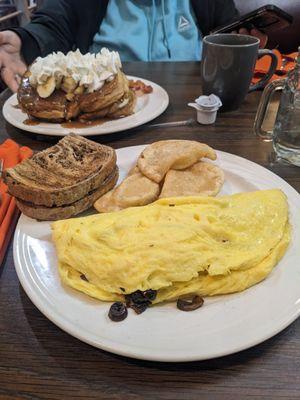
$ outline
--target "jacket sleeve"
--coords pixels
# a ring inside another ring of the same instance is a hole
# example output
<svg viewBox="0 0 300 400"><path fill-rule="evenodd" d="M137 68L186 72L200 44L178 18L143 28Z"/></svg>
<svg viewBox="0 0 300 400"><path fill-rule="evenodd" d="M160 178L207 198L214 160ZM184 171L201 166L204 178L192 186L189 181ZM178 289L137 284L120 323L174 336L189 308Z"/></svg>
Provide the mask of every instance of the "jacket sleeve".
<svg viewBox="0 0 300 400"><path fill-rule="evenodd" d="M96 27L100 24L101 15L103 19L104 8L100 5L104 2L97 0L45 0L42 7L33 14L31 22L21 28L17 28L13 29L20 37L22 41L22 47L21 52L26 63L29 64L38 56L45 56L54 51L61 51L65 53L77 47L82 51L86 51L88 42L91 41L92 36L95 32ZM79 32L81 37L78 42Z"/></svg>
<svg viewBox="0 0 300 400"><path fill-rule="evenodd" d="M233 22L238 19L239 15L239 13L235 6L234 1L232 0L215 0L215 11L213 21L213 25L211 29L213 29L223 25Z"/></svg>
<svg viewBox="0 0 300 400"><path fill-rule="evenodd" d="M194 10L197 19L198 25L203 35L208 35L213 29L226 24L234 21L238 18L239 14L236 8L233 0L191 0Z"/></svg>
<svg viewBox="0 0 300 400"><path fill-rule="evenodd" d="M74 43L76 26L78 22L76 9L78 6L78 1L62 0L46 0L43 6L33 14L31 22L22 28L15 28L14 31L20 36L22 43L22 47L21 52L27 64L31 63L38 55L44 56L53 51L59 51L66 52L71 49Z"/></svg>

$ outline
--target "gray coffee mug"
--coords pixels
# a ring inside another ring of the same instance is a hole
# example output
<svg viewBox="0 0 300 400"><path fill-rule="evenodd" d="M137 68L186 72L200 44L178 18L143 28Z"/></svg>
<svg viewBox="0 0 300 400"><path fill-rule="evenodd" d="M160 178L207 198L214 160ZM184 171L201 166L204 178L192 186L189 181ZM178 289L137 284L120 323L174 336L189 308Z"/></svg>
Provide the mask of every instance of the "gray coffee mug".
<svg viewBox="0 0 300 400"><path fill-rule="evenodd" d="M259 49L259 39L248 35L232 34L215 34L204 37L203 42L203 48L201 68L202 84L203 94L207 95L214 94L220 97L223 105L220 111L232 111L238 109L249 91L257 90L264 87L276 70L278 61L276 56L271 50L263 49ZM262 79L254 85L250 85L253 74L256 61L264 55L269 55L271 59L270 69Z"/></svg>

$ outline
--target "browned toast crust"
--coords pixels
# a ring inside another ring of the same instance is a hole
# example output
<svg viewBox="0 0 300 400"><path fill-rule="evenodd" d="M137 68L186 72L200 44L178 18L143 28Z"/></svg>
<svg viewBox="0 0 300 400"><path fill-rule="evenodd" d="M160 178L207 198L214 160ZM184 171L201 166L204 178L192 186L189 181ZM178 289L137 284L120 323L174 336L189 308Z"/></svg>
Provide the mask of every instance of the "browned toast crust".
<svg viewBox="0 0 300 400"><path fill-rule="evenodd" d="M4 180L8 187L9 193L21 200L38 205L49 207L57 207L74 203L100 186L103 182L114 170L116 166L116 152L111 148L91 141L85 138L71 134L62 139L56 145L36 154L30 159L24 161L13 168L7 169L4 173Z"/></svg>
<svg viewBox="0 0 300 400"><path fill-rule="evenodd" d="M16 199L16 203L21 212L27 216L34 219L52 221L56 220L69 218L78 214L90 208L96 200L114 187L118 179L118 169L119 168L115 167L114 171L109 175L100 187L89 193L84 197L74 202L74 203L59 207L51 207L37 206L34 204L22 201L23 200Z"/></svg>

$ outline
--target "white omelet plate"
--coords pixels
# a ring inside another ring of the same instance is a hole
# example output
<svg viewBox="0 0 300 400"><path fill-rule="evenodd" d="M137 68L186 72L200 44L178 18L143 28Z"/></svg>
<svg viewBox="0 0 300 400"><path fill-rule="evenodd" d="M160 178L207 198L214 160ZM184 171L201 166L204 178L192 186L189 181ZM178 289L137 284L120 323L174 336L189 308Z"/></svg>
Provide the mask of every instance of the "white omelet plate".
<svg viewBox="0 0 300 400"><path fill-rule="evenodd" d="M105 122L98 125L81 128L67 128L60 126L62 124L42 122L37 125L27 125L23 122L29 117L20 109L15 107L18 103L16 93L7 99L3 107L3 115L7 122L20 129L38 134L54 136L64 136L72 132L74 132L83 136L102 135L131 129L146 123L152 120L164 112L169 103L169 97L167 93L162 87L155 83L139 77L131 76L126 76L130 79L136 80L140 79L147 85L151 85L153 89L152 93L137 97L137 101L134 114L127 117Z"/></svg>
<svg viewBox="0 0 300 400"><path fill-rule="evenodd" d="M217 164L224 170L226 180L221 194L276 188L282 189L288 198L290 210L290 218L293 230L292 241L286 254L267 279L253 287L241 293L205 299L204 307L192 312L183 312L178 310L175 303L156 306L137 316L131 309L126 320L118 323L110 321L108 314L110 303L102 303L61 284L57 270L57 259L51 238L49 222L38 222L22 215L17 226L14 239L14 258L16 270L22 286L32 301L44 315L65 331L81 340L94 346L114 353L140 359L172 362L202 360L227 355L253 346L275 335L295 320L300 313L300 195L286 182L268 170L248 160L223 152L218 152ZM119 165L122 178L137 158L144 146L122 148L117 151Z"/></svg>

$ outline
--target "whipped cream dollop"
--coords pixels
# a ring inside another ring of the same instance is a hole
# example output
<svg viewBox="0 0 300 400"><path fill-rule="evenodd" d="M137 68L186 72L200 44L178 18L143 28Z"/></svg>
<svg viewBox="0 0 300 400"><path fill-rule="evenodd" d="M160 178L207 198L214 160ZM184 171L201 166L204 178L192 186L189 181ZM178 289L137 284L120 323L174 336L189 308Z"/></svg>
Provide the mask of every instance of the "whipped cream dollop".
<svg viewBox="0 0 300 400"><path fill-rule="evenodd" d="M110 80L117 74L118 70L122 67L120 58L118 53L114 51L110 51L106 48L102 48L100 52L96 54L87 53L83 55L79 50L69 52L65 55L61 52L53 53L43 58L39 56L29 69L31 74L29 78L30 84L35 87L46 83L50 77L54 77L57 89L65 77L71 77L80 86L84 86L89 93L98 90L104 85L105 81Z"/></svg>

